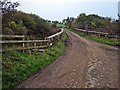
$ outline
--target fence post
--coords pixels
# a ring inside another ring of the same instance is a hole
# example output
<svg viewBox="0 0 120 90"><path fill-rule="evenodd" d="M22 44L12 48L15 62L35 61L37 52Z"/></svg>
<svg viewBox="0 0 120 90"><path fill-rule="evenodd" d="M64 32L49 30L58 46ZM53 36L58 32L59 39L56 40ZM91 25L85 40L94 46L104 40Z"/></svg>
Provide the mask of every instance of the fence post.
<svg viewBox="0 0 120 90"><path fill-rule="evenodd" d="M36 42L34 42L34 49L35 53L37 50L36 46L37 46Z"/></svg>
<svg viewBox="0 0 120 90"><path fill-rule="evenodd" d="M25 45L24 40L25 42L25 35L23 38L23 46L22 44L23 48L23 53L24 51Z"/></svg>
<svg viewBox="0 0 120 90"><path fill-rule="evenodd" d="M27 47L29 47L29 42L27 42ZM29 36L28 35L27 40L29 40Z"/></svg>

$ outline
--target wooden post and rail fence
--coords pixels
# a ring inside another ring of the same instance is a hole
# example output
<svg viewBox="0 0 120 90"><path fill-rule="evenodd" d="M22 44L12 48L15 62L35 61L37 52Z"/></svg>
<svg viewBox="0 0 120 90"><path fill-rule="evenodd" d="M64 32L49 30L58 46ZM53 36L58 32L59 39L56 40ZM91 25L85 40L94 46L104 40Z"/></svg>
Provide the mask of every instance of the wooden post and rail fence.
<svg viewBox="0 0 120 90"><path fill-rule="evenodd" d="M118 35L110 35L109 33L99 32L86 30L75 28L75 30L85 34L94 36L105 37L109 38L116 39L116 40L120 38L119 37Z"/></svg>
<svg viewBox="0 0 120 90"><path fill-rule="evenodd" d="M25 35L0 35L1 40L0 43L1 45L2 43L2 50L0 51L4 51L6 49L23 50L22 51L30 50L35 51L41 51L39 52L44 51L44 49L52 45L55 40L58 39L59 39L63 32L62 28L60 31L60 32L57 33L45 38L44 40L30 40L26 39L28 40L25 39Z"/></svg>

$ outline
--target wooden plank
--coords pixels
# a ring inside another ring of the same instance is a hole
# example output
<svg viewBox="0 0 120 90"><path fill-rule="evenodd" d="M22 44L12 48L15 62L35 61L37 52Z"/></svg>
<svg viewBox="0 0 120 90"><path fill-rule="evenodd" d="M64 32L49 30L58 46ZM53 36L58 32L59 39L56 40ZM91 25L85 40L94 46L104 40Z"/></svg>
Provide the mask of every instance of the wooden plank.
<svg viewBox="0 0 120 90"><path fill-rule="evenodd" d="M52 38L59 35L63 33L63 30L61 30L61 31L48 37L47 38L47 39Z"/></svg>
<svg viewBox="0 0 120 90"><path fill-rule="evenodd" d="M0 41L1 44L10 43L24 43L37 42L48 42L48 40L23 40L25 41L21 40L3 40L5 41Z"/></svg>
<svg viewBox="0 0 120 90"><path fill-rule="evenodd" d="M49 47L46 45L44 46L39 46L33 47L35 46L31 47L23 47L25 48L21 47L15 48L16 50L20 50L33 49L41 49Z"/></svg>
<svg viewBox="0 0 120 90"><path fill-rule="evenodd" d="M26 36L24 35L1 35L0 33L0 37L9 38L24 38Z"/></svg>
<svg viewBox="0 0 120 90"><path fill-rule="evenodd" d="M31 49L29 50L34 49L36 51L40 49L43 49L49 47L51 44L52 46L52 41L57 38L61 37L60 36L63 32L63 30L61 30L61 31L57 33L46 38L48 40L25 40L25 36L23 34L22 36L18 35L1 35L0 37L7 37L5 38L10 37L10 38L13 37L20 38L21 36L22 40L6 40L0 41L0 44L20 44L21 42L22 46L18 47L9 47L9 46L7 47L12 49L19 50L24 50L22 51L27 50ZM42 43L44 45L38 46L37 43L40 43L38 44ZM34 46L29 46L28 44L29 43L32 45ZM53 40L51 40L52 38ZM26 45L28 46L25 46Z"/></svg>
<svg viewBox="0 0 120 90"><path fill-rule="evenodd" d="M91 31L79 29L75 28L77 30L82 32L86 32L96 34L101 34L108 35L108 33L101 32Z"/></svg>
<svg viewBox="0 0 120 90"><path fill-rule="evenodd" d="M42 45L44 46L39 46L33 47L35 46L28 47L24 47L24 49L21 45L21 47L9 47L9 49L21 50L26 49L37 49L35 48L41 49L49 47L46 45ZM4 51L4 48L3 49Z"/></svg>

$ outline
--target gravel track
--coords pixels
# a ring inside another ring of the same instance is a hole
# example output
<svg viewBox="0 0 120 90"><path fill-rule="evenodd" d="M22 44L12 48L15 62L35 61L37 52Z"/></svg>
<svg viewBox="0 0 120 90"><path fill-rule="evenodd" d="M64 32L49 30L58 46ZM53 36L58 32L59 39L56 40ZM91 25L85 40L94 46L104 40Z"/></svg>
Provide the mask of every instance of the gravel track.
<svg viewBox="0 0 120 90"><path fill-rule="evenodd" d="M97 42L85 39L79 36L78 35L67 30L65 30L67 33L69 37L68 41L66 43L67 48L64 54L59 58L51 64L41 71L40 71L34 75L33 75L24 81L19 85L18 84L17 88L108 88L106 87L113 88L118 88L118 55L119 49L115 47L107 45L102 44Z"/></svg>

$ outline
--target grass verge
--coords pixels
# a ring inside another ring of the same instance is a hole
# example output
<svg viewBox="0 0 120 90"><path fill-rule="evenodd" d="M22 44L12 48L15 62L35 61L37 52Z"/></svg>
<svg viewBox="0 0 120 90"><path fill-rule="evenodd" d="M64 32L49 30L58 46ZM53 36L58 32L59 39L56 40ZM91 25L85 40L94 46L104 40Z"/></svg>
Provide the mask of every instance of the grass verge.
<svg viewBox="0 0 120 90"><path fill-rule="evenodd" d="M57 24L57 27L62 28L66 27L65 26L64 24Z"/></svg>
<svg viewBox="0 0 120 90"><path fill-rule="evenodd" d="M119 40L111 39L106 37L102 37L92 36L85 34L79 33L81 32L74 30L70 30L73 32L81 36L81 37L85 37L85 38L93 40L99 42L109 45L118 46L120 46L120 41Z"/></svg>
<svg viewBox="0 0 120 90"><path fill-rule="evenodd" d="M2 60L3 66L2 70L3 68L2 74L3 78L1 79L3 80L2 85L4 90L7 89L9 89L15 87L17 85L26 78L28 77L39 70L43 69L45 67L53 61L57 59L59 57L64 53L65 49L66 48L64 43L67 39L67 37L66 33L63 33L61 39L58 39L60 40L54 42L53 46L47 49L46 50L45 52L41 53L34 53L32 54L24 53L16 51L7 51L2 54Z"/></svg>

